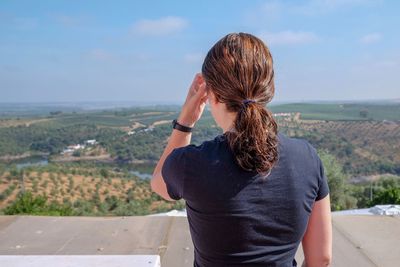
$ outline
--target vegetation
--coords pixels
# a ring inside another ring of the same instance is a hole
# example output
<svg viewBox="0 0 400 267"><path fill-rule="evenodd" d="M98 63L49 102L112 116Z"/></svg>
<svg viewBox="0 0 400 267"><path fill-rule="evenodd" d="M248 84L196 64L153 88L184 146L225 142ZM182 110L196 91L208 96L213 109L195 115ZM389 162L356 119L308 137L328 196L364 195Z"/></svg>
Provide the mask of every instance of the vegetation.
<svg viewBox="0 0 400 267"><path fill-rule="evenodd" d="M348 179L346 175L343 173L341 165L339 164L334 156L325 151L320 151L319 154L324 166L325 175L328 177L328 183L330 191L331 208L333 211L343 209L352 208L356 205L352 205L350 208L348 205L351 196L345 194L346 188L346 184Z"/></svg>
<svg viewBox="0 0 400 267"><path fill-rule="evenodd" d="M320 149L326 149L336 157L343 166L345 172L353 176L390 173L400 175L400 154L396 151L400 151L400 122L368 121L303 121L297 122L280 120L279 126L281 131L290 136L307 139L311 144Z"/></svg>
<svg viewBox="0 0 400 267"><path fill-rule="evenodd" d="M377 194L371 202L370 205L385 204L399 204L400 206L400 188L396 187L391 187L378 192Z"/></svg>
<svg viewBox="0 0 400 267"><path fill-rule="evenodd" d="M73 215L72 207L67 204L60 204L56 202L47 203L47 196L45 195L34 196L30 191L24 192L18 195L17 199L9 206L3 211L7 215L21 214L42 215L56 215L60 216Z"/></svg>
<svg viewBox="0 0 400 267"><path fill-rule="evenodd" d="M79 111L59 107L53 110L45 107L41 113L37 110L19 114L17 109L0 118L0 211L6 214L94 215L142 215L184 208L184 201L172 202L165 201L151 191L149 181L135 176L130 172L133 162L135 170L146 173L152 173L156 162L160 157L171 133L171 120L179 115L180 107L128 108L115 110ZM277 118L280 131L290 136L307 139L318 151L324 165L331 193L332 210L369 207L378 204L399 204L400 172L400 104L307 104L301 103L271 106L273 112L287 114ZM192 144L199 144L223 132L216 125L209 111L205 110L201 120L197 123L192 136ZM70 153L62 154L66 147L75 144L83 144L90 139L95 139L98 143L93 146L76 150ZM44 158L44 166L29 163L33 154ZM29 157L27 166L14 159Z"/></svg>
<svg viewBox="0 0 400 267"><path fill-rule="evenodd" d="M149 181L141 179L131 174L125 169L116 170L112 165L97 163L79 163L50 164L46 166L33 166L25 168L24 171L14 169L4 173L0 178L3 182L0 187L6 189L0 193L0 208L3 207L3 214L68 215L85 215L92 216L121 215L143 215L184 208L184 201L170 202L164 200L150 190ZM3 178L10 177L9 181ZM41 188L37 189L40 183Z"/></svg>
<svg viewBox="0 0 400 267"><path fill-rule="evenodd" d="M325 103L321 104L297 103L279 105L271 106L271 110L275 113L284 112L301 112L301 119L312 120L327 120L331 121L342 120L391 120L396 121L400 120L400 103L341 103L329 104Z"/></svg>

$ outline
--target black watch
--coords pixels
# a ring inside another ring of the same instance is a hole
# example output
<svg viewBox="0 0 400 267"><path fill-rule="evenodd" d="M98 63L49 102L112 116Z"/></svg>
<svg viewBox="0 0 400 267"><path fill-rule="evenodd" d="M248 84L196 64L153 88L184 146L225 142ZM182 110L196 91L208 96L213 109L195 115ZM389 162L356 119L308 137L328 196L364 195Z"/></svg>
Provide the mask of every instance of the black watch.
<svg viewBox="0 0 400 267"><path fill-rule="evenodd" d="M193 127L192 129L192 127L188 127L180 124L177 122L177 119L174 119L172 122L173 129L175 129L185 132L192 132Z"/></svg>

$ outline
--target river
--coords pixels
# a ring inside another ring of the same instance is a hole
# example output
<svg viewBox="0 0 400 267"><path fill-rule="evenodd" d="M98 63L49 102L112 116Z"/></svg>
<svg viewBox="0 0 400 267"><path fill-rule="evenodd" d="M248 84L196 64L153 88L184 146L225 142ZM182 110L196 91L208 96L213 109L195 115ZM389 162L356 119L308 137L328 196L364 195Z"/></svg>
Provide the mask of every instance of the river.
<svg viewBox="0 0 400 267"><path fill-rule="evenodd" d="M32 156L27 158L11 161L11 164L15 164L17 168L18 169L22 169L31 166L45 166L49 164L48 158L43 156ZM130 164L129 167L129 173L133 174L144 180L149 180L152 178L152 174L151 170L153 169L153 166L149 166L141 164Z"/></svg>

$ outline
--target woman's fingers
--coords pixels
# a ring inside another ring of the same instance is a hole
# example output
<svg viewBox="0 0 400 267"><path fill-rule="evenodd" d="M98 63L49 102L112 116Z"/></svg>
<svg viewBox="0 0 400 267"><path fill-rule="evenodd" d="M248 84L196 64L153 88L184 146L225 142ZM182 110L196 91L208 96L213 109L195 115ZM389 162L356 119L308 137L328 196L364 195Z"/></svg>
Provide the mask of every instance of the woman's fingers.
<svg viewBox="0 0 400 267"><path fill-rule="evenodd" d="M205 105L208 98L205 81L201 73L197 73L194 78L190 87L186 100L182 109L182 117L187 117L189 121L193 121L193 120L197 121L200 117Z"/></svg>
<svg viewBox="0 0 400 267"><path fill-rule="evenodd" d="M206 84L203 80L198 86L199 92L202 93L206 92Z"/></svg>
<svg viewBox="0 0 400 267"><path fill-rule="evenodd" d="M195 76L195 77L192 84L192 90L195 92L197 92L199 88L199 86L203 81L203 79L201 73L197 73Z"/></svg>
<svg viewBox="0 0 400 267"><path fill-rule="evenodd" d="M189 95L197 95L199 93L203 94L203 90L205 90L205 88L199 88L203 85L201 84L205 84L205 82L203 78L201 73L197 73L195 76L191 85Z"/></svg>
<svg viewBox="0 0 400 267"><path fill-rule="evenodd" d="M196 87L198 83L198 74L196 74L189 88L188 93L186 98L186 102L190 100L196 93L197 91Z"/></svg>
<svg viewBox="0 0 400 267"><path fill-rule="evenodd" d="M205 96L201 98L200 103L201 104L206 103L208 98L208 97L206 94Z"/></svg>
<svg viewBox="0 0 400 267"><path fill-rule="evenodd" d="M203 78L201 73L197 73L194 78L189 91L188 94L186 102L187 102L189 106L193 106L194 107L200 105L208 99L207 95L206 84Z"/></svg>
<svg viewBox="0 0 400 267"><path fill-rule="evenodd" d="M199 82L202 82L203 80L202 73L196 73L195 78L198 79Z"/></svg>
<svg viewBox="0 0 400 267"><path fill-rule="evenodd" d="M197 91L195 97L198 99L202 100L203 98L207 98L206 84L207 83L203 82L199 85L198 86Z"/></svg>

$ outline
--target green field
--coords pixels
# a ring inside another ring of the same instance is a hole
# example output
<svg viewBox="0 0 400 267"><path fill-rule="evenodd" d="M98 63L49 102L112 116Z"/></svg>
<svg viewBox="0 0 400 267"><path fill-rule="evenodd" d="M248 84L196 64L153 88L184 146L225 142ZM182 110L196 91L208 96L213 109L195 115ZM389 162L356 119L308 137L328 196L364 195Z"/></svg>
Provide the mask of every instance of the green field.
<svg viewBox="0 0 400 267"><path fill-rule="evenodd" d="M273 105L269 108L275 113L296 112L301 112L301 119L324 120L396 120L394 121L400 120L400 104L393 103L383 104L379 103L373 104L374 103L329 104L319 104L297 103L293 103L293 104Z"/></svg>

